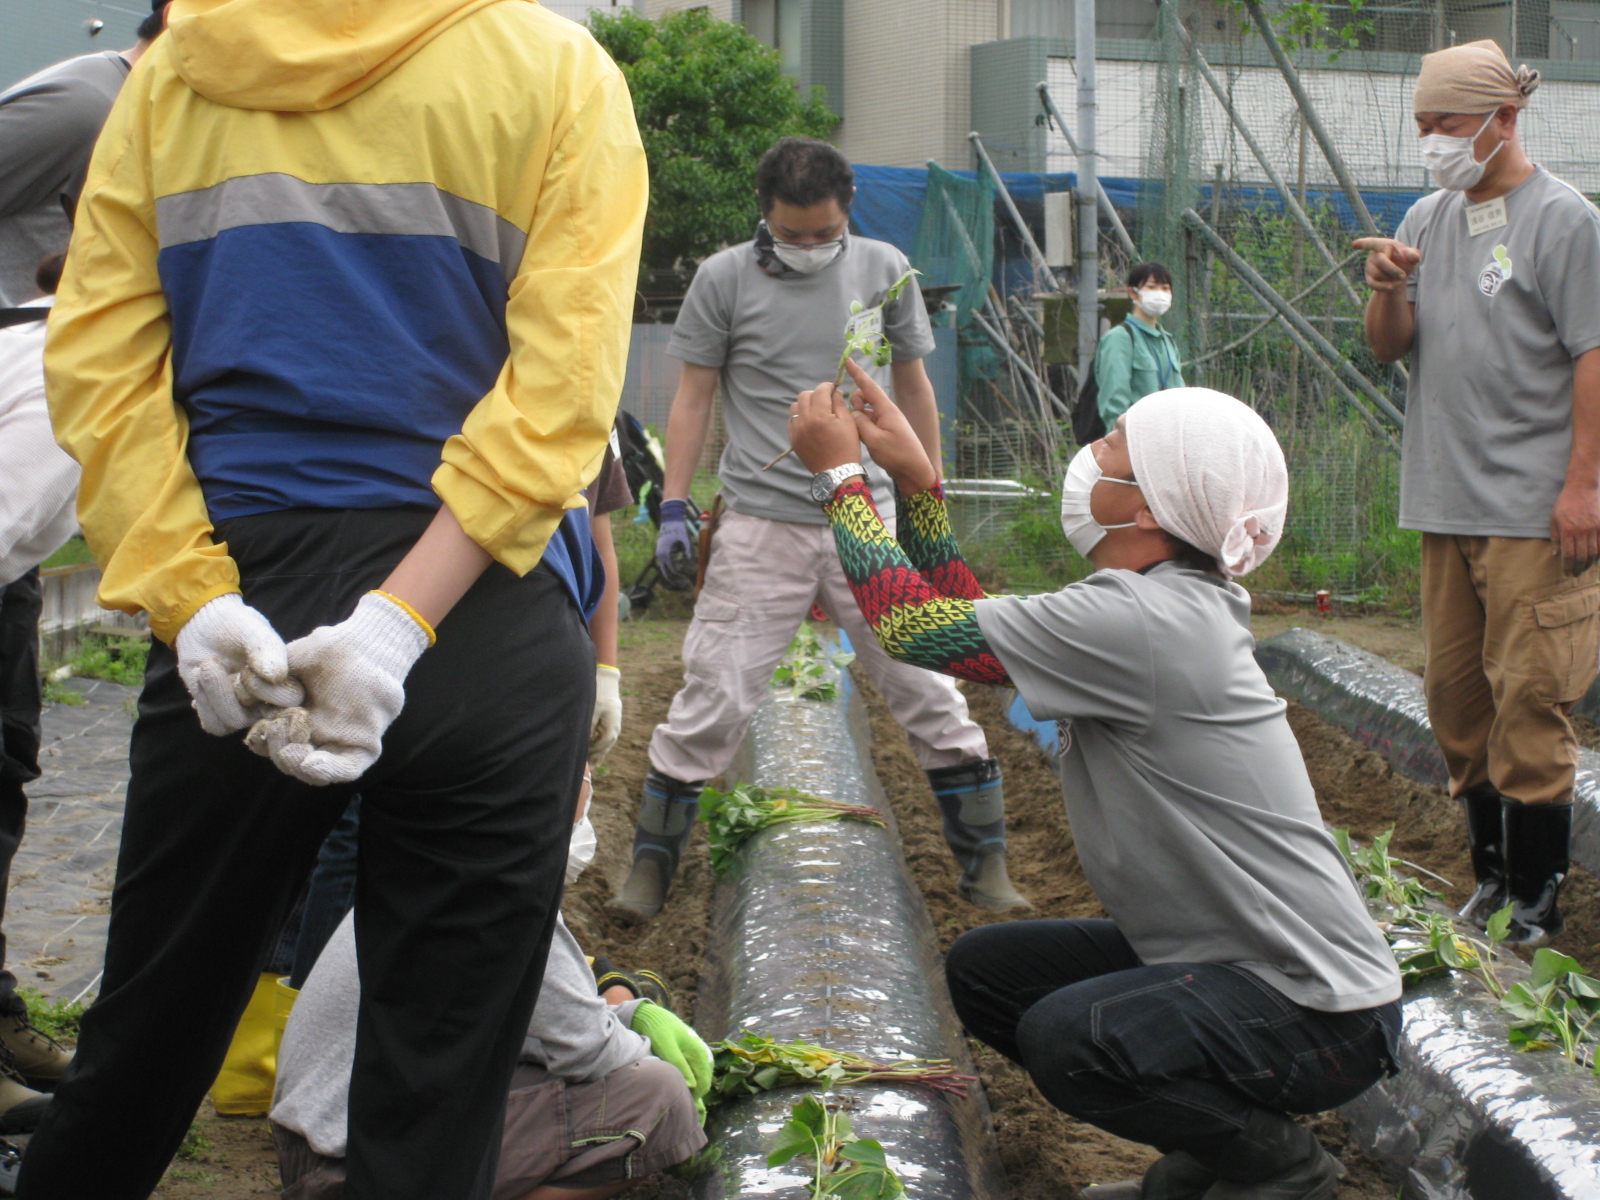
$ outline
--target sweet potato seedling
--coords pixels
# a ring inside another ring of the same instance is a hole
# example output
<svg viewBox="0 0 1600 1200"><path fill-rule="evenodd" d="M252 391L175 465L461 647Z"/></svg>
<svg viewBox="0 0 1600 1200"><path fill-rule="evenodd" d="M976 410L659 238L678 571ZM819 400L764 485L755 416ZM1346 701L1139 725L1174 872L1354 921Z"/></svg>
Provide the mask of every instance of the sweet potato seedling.
<svg viewBox="0 0 1600 1200"><path fill-rule="evenodd" d="M890 1200L905 1193L904 1185L888 1164L883 1146L875 1139L862 1139L853 1134L848 1116L816 1095L807 1095L793 1106L790 1119L780 1130L767 1160L769 1167L778 1167L802 1155L809 1156L815 1165L809 1195L815 1200L833 1196L853 1200Z"/></svg>
<svg viewBox="0 0 1600 1200"><path fill-rule="evenodd" d="M852 301L844 332L844 345L836 370L835 387L842 387L847 377L846 365L852 357L859 354L874 366L887 366L892 362L893 350L883 330L883 312L886 306L898 300L910 280L920 272L912 268L899 277L877 304L867 307L859 299ZM791 447L762 468L768 471L794 451Z"/></svg>
<svg viewBox="0 0 1600 1200"><path fill-rule="evenodd" d="M754 1032L746 1032L737 1039L713 1043L713 1082L709 1105L782 1087L806 1085L827 1088L877 1081L919 1085L964 1099L975 1077L958 1073L950 1059L910 1058L886 1064L849 1051L835 1050L807 1042L779 1042Z"/></svg>

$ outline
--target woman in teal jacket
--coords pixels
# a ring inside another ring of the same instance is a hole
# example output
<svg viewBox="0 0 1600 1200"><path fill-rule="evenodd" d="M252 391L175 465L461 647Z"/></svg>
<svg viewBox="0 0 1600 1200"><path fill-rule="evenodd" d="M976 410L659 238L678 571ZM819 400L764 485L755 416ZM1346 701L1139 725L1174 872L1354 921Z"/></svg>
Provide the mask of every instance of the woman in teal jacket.
<svg viewBox="0 0 1600 1200"><path fill-rule="evenodd" d="M1097 407L1107 430L1114 428L1117 418L1140 398L1157 391L1185 386L1175 340L1158 324L1172 304L1172 276L1166 267L1157 261L1134 266L1128 277L1127 287L1134 304L1132 315L1101 338L1094 366L1098 390Z"/></svg>

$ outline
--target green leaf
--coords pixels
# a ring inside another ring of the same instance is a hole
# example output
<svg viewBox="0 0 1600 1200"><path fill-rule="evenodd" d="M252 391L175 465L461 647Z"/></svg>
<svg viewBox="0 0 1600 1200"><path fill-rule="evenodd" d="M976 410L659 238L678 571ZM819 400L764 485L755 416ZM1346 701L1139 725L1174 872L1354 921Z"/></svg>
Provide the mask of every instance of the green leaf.
<svg viewBox="0 0 1600 1200"><path fill-rule="evenodd" d="M769 1065L755 1072L751 1079L756 1086L764 1090L769 1090L776 1085L782 1074L781 1068L775 1065Z"/></svg>
<svg viewBox="0 0 1600 1200"><path fill-rule="evenodd" d="M1534 955L1530 979L1530 983L1536 988L1558 981L1570 973L1582 973L1582 966L1576 959L1546 947L1537 950Z"/></svg>
<svg viewBox="0 0 1600 1200"><path fill-rule="evenodd" d="M767 1157L767 1164L769 1168L782 1166L801 1154L809 1154L815 1149L815 1140L810 1129L799 1121L791 1120L780 1129L774 1144Z"/></svg>
<svg viewBox="0 0 1600 1200"><path fill-rule="evenodd" d="M807 1095L795 1104L792 1110L792 1118L806 1126L815 1135L819 1135L823 1132L827 1118L827 1108L816 1095Z"/></svg>
<svg viewBox="0 0 1600 1200"><path fill-rule="evenodd" d="M1570 974L1565 983L1566 988L1576 996L1588 999L1600 999L1600 980L1590 975L1575 972Z"/></svg>
<svg viewBox="0 0 1600 1200"><path fill-rule="evenodd" d="M843 1147L840 1152L840 1157L862 1165L887 1168L887 1161L884 1149L876 1139L858 1139Z"/></svg>
<svg viewBox="0 0 1600 1200"><path fill-rule="evenodd" d="M1492 915L1487 922L1487 937L1491 947L1497 946L1505 940L1509 933L1512 911L1512 906L1508 904L1503 908Z"/></svg>

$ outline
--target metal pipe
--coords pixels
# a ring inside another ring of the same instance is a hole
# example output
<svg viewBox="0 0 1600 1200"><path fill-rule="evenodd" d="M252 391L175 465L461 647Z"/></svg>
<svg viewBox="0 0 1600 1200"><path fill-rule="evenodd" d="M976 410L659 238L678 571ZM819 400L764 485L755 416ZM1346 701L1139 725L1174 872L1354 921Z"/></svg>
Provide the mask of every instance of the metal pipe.
<svg viewBox="0 0 1600 1200"><path fill-rule="evenodd" d="M991 176L1007 211L1035 266L1050 291L1059 290L1055 278L1031 232L1012 199L1004 182L989 156L979 134L975 132L969 132L968 137L975 149L982 165Z"/></svg>
<svg viewBox="0 0 1600 1200"><path fill-rule="evenodd" d="M1282 318L1274 313L1261 318L1243 335L1219 349L1201 355L1184 363L1184 367L1194 366L1219 356L1242 345L1267 326L1275 322L1282 323ZM1326 272L1288 300L1290 304L1296 303L1324 282L1333 274L1340 270L1344 264L1339 262L1330 271ZM1239 318L1256 319L1257 314L1208 313L1214 319L1221 318L1234 319Z"/></svg>
<svg viewBox="0 0 1600 1200"><path fill-rule="evenodd" d="M1065 403L1050 390L1048 386L1009 343L1002 333L981 314L974 309L973 318L992 340L1028 378L1040 392L1042 398L1046 398L1058 408L1066 418L1071 419L1071 411Z"/></svg>
<svg viewBox="0 0 1600 1200"><path fill-rule="evenodd" d="M1339 152L1335 147L1296 71L1284 52L1275 32L1257 0L1243 0L1269 51L1342 188L1364 231L1370 236L1381 235Z"/></svg>
<svg viewBox="0 0 1600 1200"><path fill-rule="evenodd" d="M1273 185L1283 198L1286 206L1297 222L1308 235L1328 266L1336 268L1338 264L1297 198L1276 169L1236 109L1231 99L1202 52L1178 17L1173 0L1163 0L1180 38L1192 57L1198 70L1224 109L1233 125ZM1348 279L1340 274L1340 281L1350 299L1359 307L1364 303Z"/></svg>
<svg viewBox="0 0 1600 1200"><path fill-rule="evenodd" d="M1318 352L1393 421L1398 428L1404 429L1404 415L1345 359L1343 355L1236 252L1191 207L1181 214L1183 220L1197 230L1237 275L1269 307L1276 310L1299 336L1296 340L1316 347ZM1371 418L1364 406L1360 406L1364 414Z"/></svg>
<svg viewBox="0 0 1600 1200"><path fill-rule="evenodd" d="M1139 256L1132 240L1101 182L1096 178L1095 183L1097 200L1101 211L1106 217L1119 244L1133 262L1139 261ZM1052 120L1067 142L1071 153L1076 157L1079 153L1078 145L1053 99L1046 82L1040 81L1037 88L1047 115Z"/></svg>
<svg viewBox="0 0 1600 1200"><path fill-rule="evenodd" d="M1080 137L1077 175L1079 252L1077 258L1078 307L1078 362L1080 375L1087 370L1094 356L1098 337L1099 311L1098 296L1099 286L1097 198L1098 175L1097 166L1096 28L1097 6L1095 0L1075 0L1075 65L1078 82L1078 132Z"/></svg>

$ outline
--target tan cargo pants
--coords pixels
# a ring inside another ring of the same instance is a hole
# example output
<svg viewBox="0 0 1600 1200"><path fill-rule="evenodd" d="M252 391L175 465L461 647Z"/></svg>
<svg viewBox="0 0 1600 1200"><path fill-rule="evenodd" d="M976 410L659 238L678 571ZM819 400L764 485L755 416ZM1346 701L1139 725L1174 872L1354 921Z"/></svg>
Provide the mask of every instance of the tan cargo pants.
<svg viewBox="0 0 1600 1200"><path fill-rule="evenodd" d="M683 647L685 683L671 704L666 722L655 727L648 753L652 768L685 782L712 778L725 771L768 689L773 671L814 601L848 634L859 662L908 736L913 752L925 771L989 757L983 729L970 719L965 701L951 678L891 660L876 642L848 587L829 527L775 521L727 511L717 526L711 561Z"/></svg>
<svg viewBox="0 0 1600 1200"><path fill-rule="evenodd" d="M1600 661L1600 565L1568 578L1549 540L1424 534L1422 548L1422 609L1426 664L1424 681L1430 720L1450 773L1452 796L1489 782L1503 795L1529 805L1565 799L1574 786L1578 746L1567 714L1595 680Z"/></svg>

